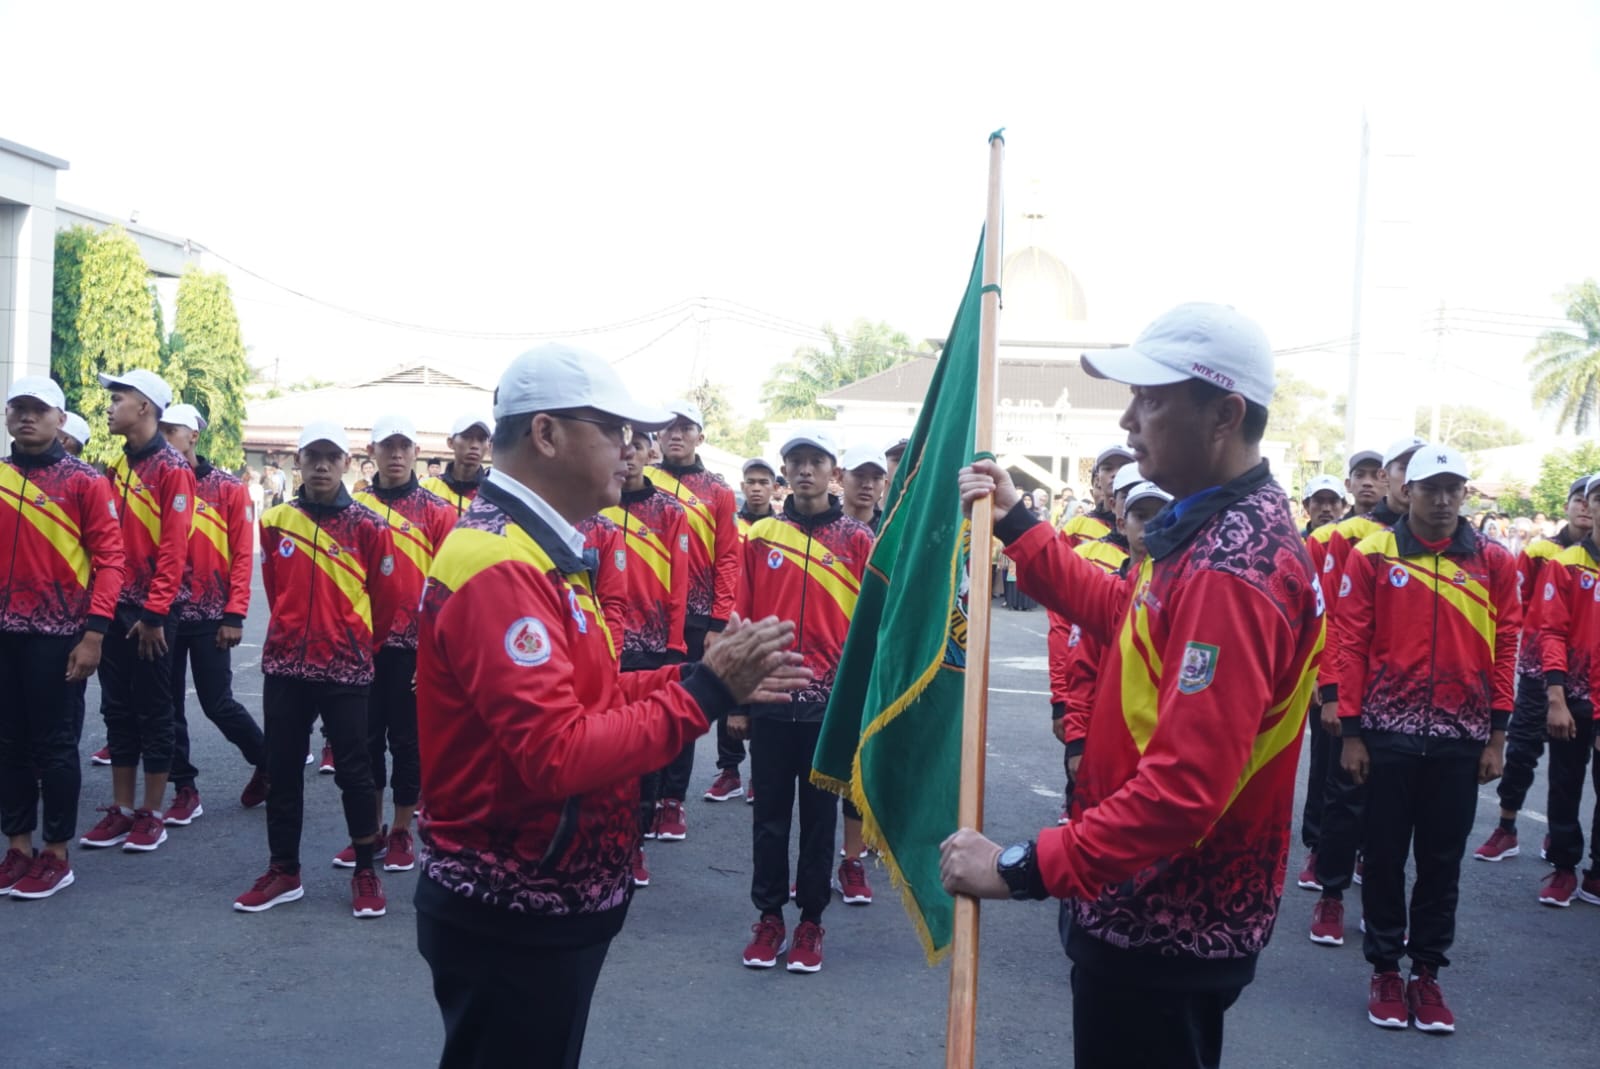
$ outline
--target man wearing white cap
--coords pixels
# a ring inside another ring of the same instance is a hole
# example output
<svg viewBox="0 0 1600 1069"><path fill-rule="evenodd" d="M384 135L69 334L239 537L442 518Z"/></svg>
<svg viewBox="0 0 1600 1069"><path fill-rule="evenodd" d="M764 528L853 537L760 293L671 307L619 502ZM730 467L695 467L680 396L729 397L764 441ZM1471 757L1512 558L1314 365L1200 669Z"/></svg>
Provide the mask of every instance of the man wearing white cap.
<svg viewBox="0 0 1600 1069"><path fill-rule="evenodd" d="M840 461L840 480L843 494L841 499L845 514L865 524L876 532L882 515L881 501L887 482L887 459L881 450L869 445L859 444L845 449Z"/></svg>
<svg viewBox="0 0 1600 1069"><path fill-rule="evenodd" d="M422 488L435 494L453 507L459 517L476 497L487 469L484 464L490 448L493 423L491 417L475 412L467 412L458 416L453 423L447 440L454 457L437 475L431 473L421 482Z"/></svg>
<svg viewBox="0 0 1600 1069"><path fill-rule="evenodd" d="M1482 538L1460 516L1470 471L1463 456L1454 449L1426 444L1412 451L1406 474L1409 510L1405 520L1363 539L1350 554L1339 586L1340 605L1331 622L1332 672L1343 733L1342 767L1366 789L1362 898L1365 957L1372 966L1367 1018L1378 1027L1450 1032L1456 1025L1436 979L1454 939L1460 867L1477 806L1479 786L1501 775L1505 732L1512 708L1516 649L1521 614L1514 561L1502 546ZM1416 876L1408 910L1405 869L1413 856ZM1401 980L1400 958L1412 959L1410 980Z"/></svg>
<svg viewBox="0 0 1600 1069"><path fill-rule="evenodd" d="M59 437L68 455L80 458L92 432L87 422L81 415L68 411L64 415L64 419Z"/></svg>
<svg viewBox="0 0 1600 1069"><path fill-rule="evenodd" d="M1111 506L1113 480L1119 471L1134 460L1133 452L1126 446L1121 444L1108 447L1097 456L1092 475L1091 490L1094 509L1084 515L1068 517L1062 525L1061 532L1071 546L1102 538L1116 531L1117 519Z"/></svg>
<svg viewBox="0 0 1600 1069"><path fill-rule="evenodd" d="M1319 474L1308 479L1302 494L1302 504L1307 516L1307 522L1302 532L1307 539L1313 531L1338 521L1345 509L1344 485L1334 476Z"/></svg>
<svg viewBox="0 0 1600 1069"><path fill-rule="evenodd" d="M741 545L747 537L750 526L759 520L774 515L773 498L776 488L777 466L763 458L758 457L745 460L742 466L741 490L744 496L744 503L736 517Z"/></svg>
<svg viewBox="0 0 1600 1069"><path fill-rule="evenodd" d="M778 701L807 678L790 652L794 627L773 619L747 624L735 618L701 665L671 665L649 672L622 673L595 597L576 522L620 501L632 424L649 429L672 417L633 401L612 367L584 350L551 343L517 357L501 377L495 400L495 468L434 561L420 609L418 699L424 789L421 813L422 869L416 892L418 947L430 967L446 1034L441 1064L448 1066L578 1065L592 994L610 942L623 923L631 896L630 860L638 843L638 778L660 767L738 701Z"/></svg>
<svg viewBox="0 0 1600 1069"><path fill-rule="evenodd" d="M390 413L374 420L369 451L376 463L372 486L353 498L384 519L396 549L393 577L399 609L383 646L376 653L368 704L367 747L376 793L379 838L375 852L386 871L410 871L414 866L414 848L410 830L421 787L414 684L417 666L417 609L429 567L460 516L456 507L419 485L415 470L418 452L417 431L409 417ZM384 786L392 791L394 810L392 825L382 825ZM351 845L335 856L335 866L356 867L355 849ZM392 779L386 766L386 752L393 757Z"/></svg>
<svg viewBox="0 0 1600 1069"><path fill-rule="evenodd" d="M1134 386L1122 423L1141 473L1177 498L1144 531L1149 557L1134 579L1134 595L1106 657L1070 824L1043 830L1036 841L1003 849L973 829L960 829L945 842L942 873L946 890L983 897L1061 898L1072 923L1061 924L1073 970L1073 1029L1077 1064L1215 1065L1220 1061L1224 1014L1249 982L1274 924L1288 852L1298 747L1322 645L1321 597L1286 497L1259 456L1274 384L1273 355L1262 328L1226 305L1185 304L1156 319L1130 347L1082 356L1086 371ZM1021 495L998 463L980 460L960 475L963 501L994 495L997 533L1018 565L1024 592L1072 618L1079 602L1111 589L1106 576L1018 505ZM1171 923L1174 902L1182 902L1183 923Z"/></svg>
<svg viewBox="0 0 1600 1069"><path fill-rule="evenodd" d="M237 749L254 771L239 800L249 809L265 801L265 743L262 729L232 694L231 650L242 641L242 626L248 611L253 570L254 518L242 481L214 465L197 451L199 435L207 421L192 404L172 404L161 416L161 429L169 444L189 461L196 478L196 493L185 577L190 596L178 610L178 625L173 647L174 757L171 779L176 795L163 814L168 826L185 826L203 813L191 751L185 704L188 668L193 668L196 695L205 715Z"/></svg>
<svg viewBox="0 0 1600 1069"><path fill-rule="evenodd" d="M99 673L113 780L113 804L104 808L105 817L79 841L90 848L120 845L128 852L152 852L167 839L161 810L173 759L172 649L178 612L190 595L183 581L197 487L189 463L159 433L159 417L172 401L170 386L152 371L138 369L114 375L100 374L100 383L110 389L109 433L125 438L125 446L106 471L119 515L127 565L116 617L107 633ZM142 759L145 776L143 804L135 808L138 767Z"/></svg>
<svg viewBox="0 0 1600 1069"><path fill-rule="evenodd" d="M46 898L74 882L67 846L76 832L81 773L77 750L82 724L82 686L101 658L102 640L114 616L124 568L124 551L108 484L93 467L67 455L58 440L65 402L59 386L47 377L19 377L7 390L5 416L12 453L0 459L0 701L0 832L9 840L0 865L0 896ZM39 828L43 802L42 851L35 853L32 834Z"/></svg>
<svg viewBox="0 0 1600 1069"><path fill-rule="evenodd" d="M302 428L296 453L302 483L294 500L268 509L260 521L263 585L271 615L262 649L263 709L268 758L267 835L270 857L268 870L234 901L235 910L256 913L303 897L300 856L304 801L303 761L312 728L319 716L336 761L335 773L355 867L351 885L352 914L359 918L384 916L387 902L376 870L377 800L368 753L367 714L376 651L382 649L403 606L405 592L395 575L400 566L389 525L376 513L353 500L342 482L350 462L347 432L335 421L315 421Z"/></svg>

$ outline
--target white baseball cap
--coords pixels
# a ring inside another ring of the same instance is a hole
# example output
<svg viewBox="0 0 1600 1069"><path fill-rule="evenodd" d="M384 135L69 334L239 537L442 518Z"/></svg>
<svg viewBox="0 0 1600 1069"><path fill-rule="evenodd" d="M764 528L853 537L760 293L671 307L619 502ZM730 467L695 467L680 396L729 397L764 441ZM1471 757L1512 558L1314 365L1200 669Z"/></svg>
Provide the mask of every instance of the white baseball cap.
<svg viewBox="0 0 1600 1069"><path fill-rule="evenodd" d="M652 430L668 424L673 416L668 412L636 401L623 384L615 369L594 353L565 343L549 343L523 353L514 359L501 377L495 393L494 416L496 420L515 415L590 407L641 429Z"/></svg>
<svg viewBox="0 0 1600 1069"><path fill-rule="evenodd" d="M811 446L820 450L837 462L839 452L830 434L819 428L811 428L792 436L784 442L780 450L780 456L786 458L793 449L802 446Z"/></svg>
<svg viewBox="0 0 1600 1069"><path fill-rule="evenodd" d="M1122 457L1129 461L1135 460L1134 455L1129 447L1122 444L1117 444L1102 450L1096 459L1094 467L1096 470L1108 460L1117 457Z"/></svg>
<svg viewBox="0 0 1600 1069"><path fill-rule="evenodd" d="M492 436L494 424L492 418L477 412L467 412L458 416L451 426L449 437L454 437L460 435L474 427L482 427L486 435ZM410 436L415 440L414 435Z"/></svg>
<svg viewBox="0 0 1600 1069"><path fill-rule="evenodd" d="M1347 470L1352 473L1359 466L1365 463L1383 465L1383 454L1376 450L1369 449L1356 452L1348 459Z"/></svg>
<svg viewBox="0 0 1600 1069"><path fill-rule="evenodd" d="M1422 437L1413 435L1399 439L1391 443L1381 460L1385 469L1391 464L1415 452L1421 447L1427 444Z"/></svg>
<svg viewBox="0 0 1600 1069"><path fill-rule="evenodd" d="M844 450L839 465L844 471L853 471L863 466L874 465L884 473L888 472L888 463L884 451L872 445L859 443Z"/></svg>
<svg viewBox="0 0 1600 1069"><path fill-rule="evenodd" d="M1334 493L1342 502L1346 494L1342 482L1333 476L1324 474L1315 476L1308 480L1301 496L1303 501L1309 500L1317 493L1326 491Z"/></svg>
<svg viewBox="0 0 1600 1069"><path fill-rule="evenodd" d="M80 415L67 410L63 427L63 432L81 444L87 444L91 436L92 432L88 422Z"/></svg>
<svg viewBox="0 0 1600 1069"><path fill-rule="evenodd" d="M1136 463L1129 463L1118 469L1113 478L1112 489L1113 496L1120 491L1134 486L1143 481Z"/></svg>
<svg viewBox="0 0 1600 1069"><path fill-rule="evenodd" d="M668 411L675 417L686 419L702 429L704 428L704 419L701 409L692 402L682 399L678 399L671 402L666 406Z"/></svg>
<svg viewBox="0 0 1600 1069"><path fill-rule="evenodd" d="M120 387L133 389L142 394L163 411L172 404L172 391L170 385L162 378L154 372L146 369L134 369L112 375L102 373L97 376L101 385L108 388Z"/></svg>
<svg viewBox="0 0 1600 1069"><path fill-rule="evenodd" d="M1173 496L1149 481L1140 481L1130 489L1124 505L1125 509L1132 507L1136 502L1147 499L1155 499L1168 504L1173 500Z"/></svg>
<svg viewBox="0 0 1600 1069"><path fill-rule="evenodd" d="M1597 484L1600 484L1600 472L1592 475L1586 480L1584 492L1585 496L1592 492L1596 489ZM1569 491L1569 497L1571 496Z"/></svg>
<svg viewBox="0 0 1600 1069"><path fill-rule="evenodd" d="M371 444L379 444L397 435L414 444L417 442L417 433L414 421L406 415L397 413L387 413L376 419L371 430Z"/></svg>
<svg viewBox="0 0 1600 1069"><path fill-rule="evenodd" d="M1150 323L1131 346L1080 355L1081 366L1093 376L1137 386L1157 386L1198 378L1266 407L1271 403L1275 382L1273 353L1262 327L1229 305L1193 302L1179 305Z"/></svg>
<svg viewBox="0 0 1600 1069"><path fill-rule="evenodd" d="M198 432L206 428L207 422L195 406L187 403L179 403L170 406L160 415L160 422L169 425L185 427L191 430Z"/></svg>
<svg viewBox="0 0 1600 1069"><path fill-rule="evenodd" d="M1470 468L1464 455L1452 448L1425 443L1412 454L1406 477L1408 484L1421 482L1433 477L1444 475L1454 475L1466 480L1471 478Z"/></svg>
<svg viewBox="0 0 1600 1069"><path fill-rule="evenodd" d="M744 460L742 467L742 474L748 475L752 468L763 468L776 477L779 468L761 456Z"/></svg>
<svg viewBox="0 0 1600 1069"><path fill-rule="evenodd" d="M316 442L325 441L335 445L341 452L346 454L350 452L347 432L341 424L328 420L316 420L305 425L298 439L298 448L303 449Z"/></svg>
<svg viewBox="0 0 1600 1069"><path fill-rule="evenodd" d="M50 407L65 411L65 398L61 387L47 376L24 376L16 379L8 389L6 399L7 403L22 397L28 397L38 400Z"/></svg>

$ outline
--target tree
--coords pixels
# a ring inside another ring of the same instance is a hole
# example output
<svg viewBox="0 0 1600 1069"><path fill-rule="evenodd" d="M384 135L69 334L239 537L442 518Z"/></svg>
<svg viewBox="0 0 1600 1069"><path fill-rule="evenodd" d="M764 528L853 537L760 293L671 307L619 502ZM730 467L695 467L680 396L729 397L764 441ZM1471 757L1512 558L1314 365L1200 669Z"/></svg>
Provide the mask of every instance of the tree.
<svg viewBox="0 0 1600 1069"><path fill-rule="evenodd" d="M1271 438L1288 442L1286 461L1294 488L1302 486L1312 476L1327 471L1343 474L1342 421L1335 418L1340 404L1328 401L1326 392L1288 371L1278 370L1267 433Z"/></svg>
<svg viewBox="0 0 1600 1069"><path fill-rule="evenodd" d="M99 415L106 410L108 393L98 382L98 374L160 367L160 344L146 280L149 271L135 242L121 227L113 227L92 234L82 254L75 327L80 353L75 369L80 411L90 423L92 435L83 452L86 460L109 462L118 450Z"/></svg>
<svg viewBox="0 0 1600 1069"><path fill-rule="evenodd" d="M766 424L761 420L737 421L733 415L733 406L727 397L725 388L721 384L703 380L688 391L687 398L699 407L705 420L704 429L707 438L715 445L746 458L757 456L767 436Z"/></svg>
<svg viewBox="0 0 1600 1069"><path fill-rule="evenodd" d="M1563 297L1566 302L1565 315L1575 329L1546 331L1526 356L1534 382L1533 399L1544 410L1556 410L1558 432L1571 424L1577 433L1584 434L1600 412L1600 284L1591 278L1566 290Z"/></svg>
<svg viewBox="0 0 1600 1069"><path fill-rule="evenodd" d="M245 392L251 377L237 315L225 275L203 271L192 266L185 269L178 286L169 375L177 397L197 407L208 421L199 441L199 449L216 465L229 470L243 465L242 428L245 406Z"/></svg>
<svg viewBox="0 0 1600 1069"><path fill-rule="evenodd" d="M762 397L769 420L794 419L832 419L835 413L819 403L819 398L846 385L885 370L915 356L918 351L905 333L894 331L887 323L874 323L861 318L853 324L847 337L829 325L822 326L828 347L807 346L797 349L791 358L778 366L764 385Z"/></svg>
<svg viewBox="0 0 1600 1069"><path fill-rule="evenodd" d="M1440 409L1438 443L1468 452L1519 444L1526 440L1524 435L1506 421L1481 408L1464 405L1442 405ZM1417 408L1413 433L1432 439L1431 428L1432 418L1431 407Z"/></svg>
<svg viewBox="0 0 1600 1069"><path fill-rule="evenodd" d="M55 238L51 348L51 373L65 393L67 409L87 416L82 405L82 384L87 378L82 366L83 352L77 326L81 297L82 261L96 233L91 228L79 225L56 233Z"/></svg>
<svg viewBox="0 0 1600 1069"><path fill-rule="evenodd" d="M1600 472L1600 444L1586 443L1574 449L1549 453L1542 459L1540 477L1526 497L1532 511L1542 512L1549 516L1559 516L1565 513L1567 495L1572 483L1580 477Z"/></svg>

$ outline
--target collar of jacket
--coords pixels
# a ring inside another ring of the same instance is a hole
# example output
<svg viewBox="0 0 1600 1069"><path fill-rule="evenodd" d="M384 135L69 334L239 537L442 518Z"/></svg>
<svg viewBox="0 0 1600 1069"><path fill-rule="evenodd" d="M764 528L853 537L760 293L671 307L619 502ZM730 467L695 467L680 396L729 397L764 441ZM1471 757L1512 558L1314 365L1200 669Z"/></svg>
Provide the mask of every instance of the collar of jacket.
<svg viewBox="0 0 1600 1069"><path fill-rule="evenodd" d="M622 505L638 504L647 500L657 492L653 483L645 476L643 486L640 490L631 491L624 489L621 496Z"/></svg>
<svg viewBox="0 0 1600 1069"><path fill-rule="evenodd" d="M1184 499L1169 504L1146 526L1145 539L1148 557L1157 562L1180 549L1191 540L1200 528L1213 517L1271 481L1268 462L1263 460L1250 470L1225 484L1203 490Z"/></svg>
<svg viewBox="0 0 1600 1069"><path fill-rule="evenodd" d="M13 449L10 459L13 464L20 469L38 470L59 462L67 456L65 450L58 440L52 442L46 449L38 453L29 454Z"/></svg>
<svg viewBox="0 0 1600 1069"><path fill-rule="evenodd" d="M1379 501L1377 505L1369 515L1370 519L1385 526L1393 526L1405 517L1406 513L1397 513L1389 505L1388 498L1384 495Z"/></svg>
<svg viewBox="0 0 1600 1069"><path fill-rule="evenodd" d="M306 496L303 484L296 492L296 504L309 515L315 519L325 518L338 514L351 506L355 502L341 482L335 501L326 504L312 502Z"/></svg>
<svg viewBox="0 0 1600 1069"><path fill-rule="evenodd" d="M681 481L684 475L706 471L697 453L690 464L681 466L673 464L664 458L658 466L661 470Z"/></svg>
<svg viewBox="0 0 1600 1069"><path fill-rule="evenodd" d="M158 432L146 445L135 451L130 448L126 442L123 447L123 453L130 462L136 462L147 458L169 446L162 434Z"/></svg>
<svg viewBox="0 0 1600 1069"><path fill-rule="evenodd" d="M1478 535L1469 522L1463 518L1458 520L1457 526L1442 555L1456 557L1469 556L1477 550L1479 543ZM1392 528L1396 537L1397 551L1401 557L1417 556L1433 553L1411 529L1408 522L1397 522Z"/></svg>
<svg viewBox="0 0 1600 1069"><path fill-rule="evenodd" d="M1600 566L1600 546L1598 546L1591 535L1583 539L1580 543L1588 554L1593 562Z"/></svg>
<svg viewBox="0 0 1600 1069"><path fill-rule="evenodd" d="M476 478L468 480L464 479L457 479L454 475L454 462L452 461L446 465L440 478L452 491L458 494L479 488L482 484L484 476L489 469L485 466L480 465ZM413 483L415 479L413 474Z"/></svg>
<svg viewBox="0 0 1600 1069"><path fill-rule="evenodd" d="M584 559L574 554L549 526L516 497L501 490L493 482L484 481L479 496L499 508L531 538L550 558L558 570L565 574L574 574L585 571L589 566Z"/></svg>
<svg viewBox="0 0 1600 1069"><path fill-rule="evenodd" d="M389 488L383 487L375 480L369 485L368 490L377 499L386 503L392 503L411 493L419 487L419 481L413 471L406 482L397 487Z"/></svg>
<svg viewBox="0 0 1600 1069"><path fill-rule="evenodd" d="M1573 544L1578 544L1578 540L1574 539L1569 524L1563 524L1553 539L1564 548L1570 548ZM1593 545L1592 539L1592 535L1583 540L1586 544Z"/></svg>
<svg viewBox="0 0 1600 1069"><path fill-rule="evenodd" d="M752 524L760 520L772 517L776 515L775 511L769 505L767 511L759 514L752 513L747 510L741 510L738 514L739 518L743 519L747 522Z"/></svg>
<svg viewBox="0 0 1600 1069"><path fill-rule="evenodd" d="M1088 513L1088 517L1097 520L1112 530L1116 530L1117 523L1114 511L1107 509L1097 507Z"/></svg>
<svg viewBox="0 0 1600 1069"><path fill-rule="evenodd" d="M214 469L214 465L204 456L197 454L197 462L194 467L195 477L197 481L208 477Z"/></svg>
<svg viewBox="0 0 1600 1069"><path fill-rule="evenodd" d="M800 514L795 507L795 499L792 494L785 500L783 513L785 517L805 529L815 529L843 518L842 502L839 497L828 494L828 508L819 513L808 515Z"/></svg>
<svg viewBox="0 0 1600 1069"><path fill-rule="evenodd" d="M1127 538L1113 525L1112 531L1098 541L1114 545L1126 552L1131 552L1131 547Z"/></svg>

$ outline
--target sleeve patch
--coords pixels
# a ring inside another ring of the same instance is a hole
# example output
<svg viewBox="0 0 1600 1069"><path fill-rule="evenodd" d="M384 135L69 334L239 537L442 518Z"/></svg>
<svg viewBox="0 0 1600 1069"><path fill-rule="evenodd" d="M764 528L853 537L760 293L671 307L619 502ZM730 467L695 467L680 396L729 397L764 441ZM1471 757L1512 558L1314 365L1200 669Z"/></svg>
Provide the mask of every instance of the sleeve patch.
<svg viewBox="0 0 1600 1069"><path fill-rule="evenodd" d="M514 621L506 632L504 642L506 653L513 663L526 667L534 667L542 665L549 661L551 656L551 643L546 625L539 619L529 616Z"/></svg>

